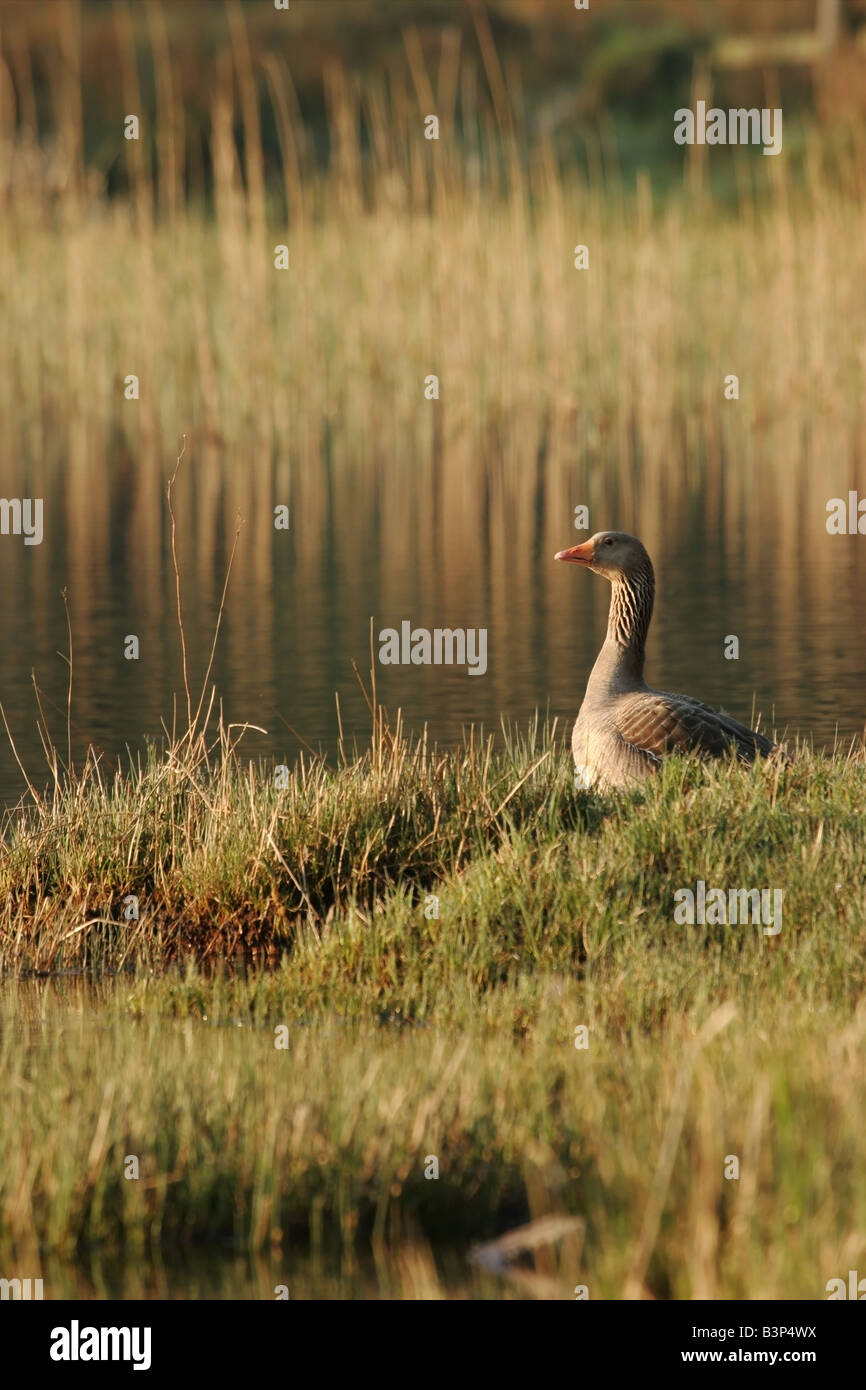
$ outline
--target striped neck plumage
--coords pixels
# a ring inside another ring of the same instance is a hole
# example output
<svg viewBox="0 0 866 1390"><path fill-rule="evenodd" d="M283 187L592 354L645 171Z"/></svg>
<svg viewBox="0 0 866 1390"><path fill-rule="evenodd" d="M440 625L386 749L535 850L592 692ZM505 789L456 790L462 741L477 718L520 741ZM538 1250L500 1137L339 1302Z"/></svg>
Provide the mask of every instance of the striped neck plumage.
<svg viewBox="0 0 866 1390"><path fill-rule="evenodd" d="M630 654L639 672L643 669L646 639L652 615L654 598L654 576L651 564L647 560L647 565L619 577L613 582L606 641Z"/></svg>

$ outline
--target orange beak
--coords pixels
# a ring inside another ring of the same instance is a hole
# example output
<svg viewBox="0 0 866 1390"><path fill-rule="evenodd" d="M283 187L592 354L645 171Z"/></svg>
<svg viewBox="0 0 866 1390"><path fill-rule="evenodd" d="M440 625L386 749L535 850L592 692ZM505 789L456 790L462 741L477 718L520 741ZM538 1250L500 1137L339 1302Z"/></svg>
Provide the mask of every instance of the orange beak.
<svg viewBox="0 0 866 1390"><path fill-rule="evenodd" d="M594 549L590 542L586 542L556 553L554 559L587 566L592 563Z"/></svg>

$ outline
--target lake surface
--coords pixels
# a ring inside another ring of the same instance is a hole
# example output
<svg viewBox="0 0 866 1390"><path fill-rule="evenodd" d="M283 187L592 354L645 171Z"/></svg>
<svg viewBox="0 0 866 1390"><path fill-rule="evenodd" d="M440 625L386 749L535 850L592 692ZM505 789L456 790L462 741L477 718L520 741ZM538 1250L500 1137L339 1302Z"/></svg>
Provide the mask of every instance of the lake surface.
<svg viewBox="0 0 866 1390"><path fill-rule="evenodd" d="M307 460L246 458L190 440L176 491L177 537L194 705L204 674L237 517L244 517L212 674L228 720L266 728L245 737L247 755L292 760L304 743L333 755L337 745L337 692L346 736L366 737L367 714L351 665L369 670L370 632L402 626L488 629L486 674L445 666L377 666L379 700L442 746L454 745L473 720L496 732L501 718L522 722L538 708L570 727L605 628L609 589L599 578L552 561L554 552L603 528L640 534L655 561L658 589L646 668L650 684L695 695L748 721L753 702L765 721L826 747L863 731L866 700L866 536L827 534L826 500L858 486L849 461L825 462L820 437L791 457L778 439L734 441L727 450L705 450L692 433L648 461L633 458L622 430L606 440L588 435L575 420L572 440L518 460L494 438L449 442L446 431L413 459L386 437L363 458L323 456L318 472ZM62 454L4 471L43 499L43 543L25 547L22 536L0 535L1 699L20 757L37 786L48 779L36 727L35 675L55 742L66 748L66 620L61 590L68 591L73 650L72 739L76 758L92 742L112 765L171 720L174 692L180 721L185 711L165 487L165 456L141 462L122 447L73 469ZM0 742L0 798L7 806L21 795L23 779L4 733ZM590 506L590 530L574 529L574 507ZM274 529L273 508L289 506L289 530ZM727 636L739 637L739 660L724 658ZM139 638L138 660L124 659L130 635Z"/></svg>

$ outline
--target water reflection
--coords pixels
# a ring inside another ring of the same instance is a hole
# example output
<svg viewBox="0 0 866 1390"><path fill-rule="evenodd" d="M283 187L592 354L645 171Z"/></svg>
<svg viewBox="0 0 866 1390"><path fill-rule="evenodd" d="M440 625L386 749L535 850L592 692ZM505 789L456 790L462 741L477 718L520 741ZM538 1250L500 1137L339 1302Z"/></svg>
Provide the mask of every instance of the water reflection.
<svg viewBox="0 0 866 1390"><path fill-rule="evenodd" d="M448 1252L434 1254L427 1245L409 1246L359 1260L347 1254L315 1257L283 1250L253 1257L221 1245L170 1253L148 1250L117 1258L92 1250L75 1263L47 1256L38 1265L44 1300L243 1300L378 1299L497 1298L510 1296L505 1282L473 1270L464 1257Z"/></svg>
<svg viewBox="0 0 866 1390"><path fill-rule="evenodd" d="M266 1250L253 1254L232 1238L188 1243L132 1241L124 1250L84 1244L73 1255L31 1247L19 1234L17 1249L2 1257L2 1278L42 1281L42 1299L219 1299L234 1300L377 1299L500 1298L514 1296L509 1282L471 1264L469 1250L460 1244L434 1249L422 1237L381 1245L344 1246L340 1241L295 1243L281 1232ZM54 1086L46 1056L63 1057L75 1045L92 1052L100 1030L135 1030L139 1023L125 1011L126 981L122 976L100 978L82 974L59 974L44 978L4 982L0 988L0 1049L8 1049L16 1085ZM338 1020L316 1029L319 1046L329 1048ZM181 1021L167 1017L160 1021L150 1018L166 1035L184 1027ZM241 960L234 967L245 971L252 964ZM562 1297L568 1296L567 1281L563 1281ZM229 1028L233 1019L221 1020Z"/></svg>
<svg viewBox="0 0 866 1390"><path fill-rule="evenodd" d="M443 745L455 743L470 720L495 730L501 717L524 721L536 707L571 721L604 629L609 590L600 580L553 564L554 551L587 535L571 526L574 506L589 504L591 530L614 527L639 533L656 563L658 595L648 652L648 680L662 688L685 691L748 719L752 707L823 745L863 729L866 548L858 536L829 536L825 527L826 498L850 482L817 465L824 441L817 432L793 473L785 431L766 439L767 468L757 474L746 442L733 440L728 454L706 448L696 471L694 431L638 464L618 434L575 452L542 416L520 434L542 451L519 462L513 441L436 441L410 461L396 438L358 468L349 466L346 439L332 441L327 481L288 459L274 463L270 480L250 461L193 445L176 493L190 667L200 677L206 666L236 516L245 516L213 673L229 720L261 723L269 733L246 735L248 755L293 757L302 741L332 753L338 736L334 696L339 692L346 734L365 734L367 714L350 665L369 666L370 627L455 627L488 629L488 671L482 678L448 666L378 667L379 697ZM37 782L45 782L31 673L35 673L55 740L66 749L66 623L61 592L67 586L73 633L73 742L78 755L91 740L114 762L172 721L172 694L182 689L161 460L143 461L137 474L123 454L91 462L88 488L68 488L58 468L43 462L34 484L45 500L45 542L32 548L6 536L0 549L4 595L0 695L23 761ZM0 746L0 794L7 803L22 792L22 778L5 738ZM290 531L273 529L274 497L291 507ZM140 659L124 660L124 640L131 633L139 638ZM740 660L725 660L725 637L739 636Z"/></svg>

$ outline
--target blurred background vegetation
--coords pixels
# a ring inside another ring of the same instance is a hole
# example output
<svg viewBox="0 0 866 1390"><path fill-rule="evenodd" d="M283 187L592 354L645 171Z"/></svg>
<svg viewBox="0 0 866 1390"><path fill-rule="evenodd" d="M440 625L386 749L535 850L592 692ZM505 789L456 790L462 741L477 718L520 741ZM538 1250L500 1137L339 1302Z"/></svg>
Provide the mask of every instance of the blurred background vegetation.
<svg viewBox="0 0 866 1390"><path fill-rule="evenodd" d="M363 150L376 140L369 96L382 89L395 116L403 103L434 109L471 150L489 115L523 147L539 133L550 136L559 152L592 161L598 131L604 136L599 159L616 159L623 174L649 162L657 173L676 170L684 155L670 140L672 109L691 100L695 79L712 82L711 98L720 105L775 105L784 100L786 117L807 112L827 127L860 118L866 110L866 0L613 0L592 0L589 10L576 12L568 0L291 0L290 11L276 10L272 0L235 0L227 6L210 0L88 0L84 2L5 0L0 5L0 114L3 128L42 140L54 130L61 155L75 155L114 192L127 186L130 170L119 145L118 70L140 96L140 113L159 118L144 122L144 157L156 164L160 137L171 135L171 160L178 185L207 192L213 185L210 145L212 82L202 80L224 61L227 48L249 47L253 60L265 54L290 70L293 103L318 161L325 163L336 155L334 113L347 91L359 95L358 132ZM266 174L279 174L281 155L277 113L266 97L260 71L260 143ZM81 150L74 150L75 131L61 132L59 99L81 80ZM164 171L161 193L174 200L178 191ZM726 160L714 158L714 170L725 180Z"/></svg>
<svg viewBox="0 0 866 1390"><path fill-rule="evenodd" d="M68 587L76 650L73 738L117 752L145 732L157 735L179 683L164 485L185 434L189 443L177 490L178 545L186 563L191 665L205 670L231 536L244 519L214 674L232 717L268 727L267 755L335 745L334 691L339 691L348 734L366 729L367 712L351 677L351 659L366 662L371 619L490 628L491 664L484 683L455 672L388 669L381 697L434 738L456 743L467 722L526 718L549 698L552 712L569 718L604 629L606 594L566 583L549 558L573 532L575 504L590 506L593 529L610 524L643 536L668 587L653 630L658 684L692 691L747 718L750 703L822 741L863 728L860 632L866 619L866 559L856 542L826 535L826 499L866 485L866 237L866 0L593 0L585 12L562 0L295 0L283 11L267 0L0 0L0 461L3 496L45 498L46 545L2 544L4 701L16 730L32 724L31 670L37 670L65 724L67 631L59 591ZM759 147L676 146L673 112L695 102L784 108L783 155L764 159ZM20 770L5 748L0 755L0 796L20 791ZM743 660L725 663L716 635L741 632ZM126 632L141 636L142 665L119 656ZM41 741L21 732L25 762L42 763ZM274 532L274 504L290 507L292 534ZM591 246L591 273L575 270L575 245ZM127 114L140 115L140 140L123 139ZM741 399L724 400L727 374L739 375ZM440 376L440 399L424 397L427 374ZM440 139L424 139L426 115L438 115ZM125 396L127 374L139 377L140 399ZM278 245L290 249L288 270L274 268Z"/></svg>

